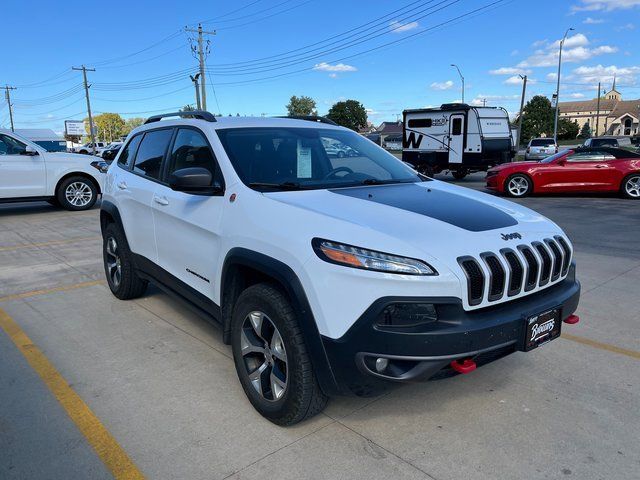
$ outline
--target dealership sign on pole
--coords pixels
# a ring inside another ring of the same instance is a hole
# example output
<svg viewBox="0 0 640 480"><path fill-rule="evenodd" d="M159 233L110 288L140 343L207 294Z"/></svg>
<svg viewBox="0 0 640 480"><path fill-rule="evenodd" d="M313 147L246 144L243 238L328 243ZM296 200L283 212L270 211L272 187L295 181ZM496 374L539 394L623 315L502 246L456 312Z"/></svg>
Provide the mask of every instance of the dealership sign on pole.
<svg viewBox="0 0 640 480"><path fill-rule="evenodd" d="M85 126L83 121L65 120L65 134L68 136L82 136L86 135L86 131Z"/></svg>

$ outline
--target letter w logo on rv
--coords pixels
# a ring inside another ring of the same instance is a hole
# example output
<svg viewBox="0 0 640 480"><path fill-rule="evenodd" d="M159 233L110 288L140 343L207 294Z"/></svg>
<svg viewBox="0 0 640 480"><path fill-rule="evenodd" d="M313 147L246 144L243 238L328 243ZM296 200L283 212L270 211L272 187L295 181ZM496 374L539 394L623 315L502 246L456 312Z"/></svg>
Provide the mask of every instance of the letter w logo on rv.
<svg viewBox="0 0 640 480"><path fill-rule="evenodd" d="M423 136L414 132L409 132L403 139L403 148L410 148L415 149L419 148L422 140Z"/></svg>

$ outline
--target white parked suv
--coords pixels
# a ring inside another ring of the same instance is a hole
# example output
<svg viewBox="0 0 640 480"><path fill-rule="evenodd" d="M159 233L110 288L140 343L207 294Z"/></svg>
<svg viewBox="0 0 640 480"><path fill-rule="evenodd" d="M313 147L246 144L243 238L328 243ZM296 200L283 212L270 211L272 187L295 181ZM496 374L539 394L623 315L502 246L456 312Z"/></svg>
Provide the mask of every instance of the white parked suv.
<svg viewBox="0 0 640 480"><path fill-rule="evenodd" d="M238 377L251 403L265 417L280 425L291 425L322 410L329 396L340 394L373 395L395 383L460 374L516 351L528 351L559 336L562 322L575 323L580 286L576 279L571 242L557 225L531 210L499 198L424 177L364 137L324 119L215 118L207 112L186 112L153 117L131 133L108 171L101 210L105 274L112 293L122 300L142 296L149 281L182 299L221 329L224 341L231 345ZM323 145L337 144L354 149L358 156L340 158L328 155Z"/></svg>
<svg viewBox="0 0 640 480"><path fill-rule="evenodd" d="M60 152L48 152L36 144L8 130L0 130L0 203L45 200L70 210L85 210L92 207L102 192L102 186L108 164L91 156L71 154Z"/></svg>

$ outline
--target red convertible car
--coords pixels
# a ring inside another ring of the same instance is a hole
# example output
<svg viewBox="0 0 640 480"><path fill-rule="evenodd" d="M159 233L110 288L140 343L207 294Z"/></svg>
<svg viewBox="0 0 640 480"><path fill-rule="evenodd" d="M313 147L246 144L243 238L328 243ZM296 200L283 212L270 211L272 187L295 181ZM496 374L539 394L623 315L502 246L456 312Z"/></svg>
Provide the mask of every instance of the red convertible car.
<svg viewBox="0 0 640 480"><path fill-rule="evenodd" d="M486 188L515 197L522 197L532 194L542 193L599 192L620 192L625 198L640 199L640 154L617 148L599 148L580 148L573 150L565 150L539 161L527 161L502 164L489 169L486 176Z"/></svg>

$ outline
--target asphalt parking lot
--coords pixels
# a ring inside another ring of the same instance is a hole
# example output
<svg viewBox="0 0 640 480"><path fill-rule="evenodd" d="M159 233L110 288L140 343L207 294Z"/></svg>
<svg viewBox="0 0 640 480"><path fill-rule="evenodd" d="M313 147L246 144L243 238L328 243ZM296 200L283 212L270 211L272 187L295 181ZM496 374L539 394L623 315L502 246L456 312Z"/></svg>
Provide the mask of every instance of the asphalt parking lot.
<svg viewBox="0 0 640 480"><path fill-rule="evenodd" d="M554 479L640 479L640 311L637 306L640 288L640 203L609 196L567 196L523 199L519 201L556 221L573 240L583 292L579 309L580 324L563 326L563 337L530 353L517 353L464 376L434 382L406 385L376 399L334 398L324 413L292 428L280 428L263 419L250 405L237 379L229 347L222 343L220 332L154 287L140 300L122 302L112 296L103 278L98 208L74 214L41 203L0 205L0 454L0 479L157 478L161 479L312 478ZM477 174L457 183L482 190L482 175Z"/></svg>

